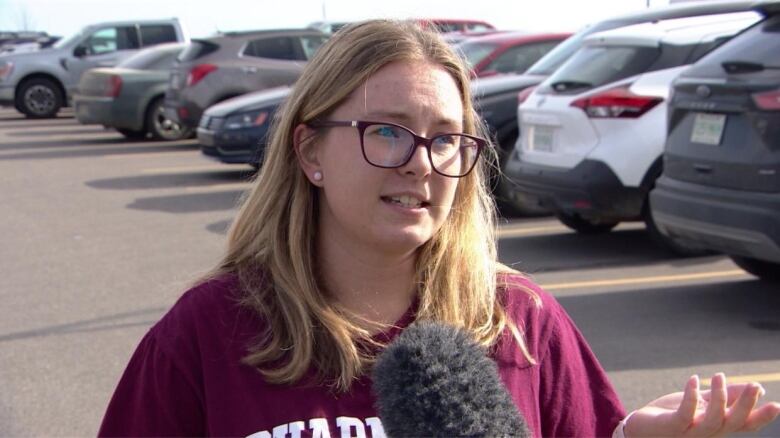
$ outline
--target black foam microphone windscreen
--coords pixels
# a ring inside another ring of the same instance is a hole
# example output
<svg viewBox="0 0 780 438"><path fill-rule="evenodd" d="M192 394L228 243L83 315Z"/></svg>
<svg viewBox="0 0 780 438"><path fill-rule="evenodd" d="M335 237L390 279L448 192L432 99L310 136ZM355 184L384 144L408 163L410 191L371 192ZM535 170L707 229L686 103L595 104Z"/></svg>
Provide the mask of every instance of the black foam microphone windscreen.
<svg viewBox="0 0 780 438"><path fill-rule="evenodd" d="M373 370L373 386L377 401L377 408L387 437L464 437L527 437L531 435L525 423L500 379L496 365L479 345L464 331L447 325L428 322L420 322L409 325L379 356Z"/></svg>

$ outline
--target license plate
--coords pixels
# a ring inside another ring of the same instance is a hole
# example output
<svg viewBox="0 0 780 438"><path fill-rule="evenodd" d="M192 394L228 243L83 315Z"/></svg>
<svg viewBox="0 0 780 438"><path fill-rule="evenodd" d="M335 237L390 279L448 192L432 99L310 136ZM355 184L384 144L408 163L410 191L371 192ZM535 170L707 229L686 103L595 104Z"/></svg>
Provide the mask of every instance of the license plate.
<svg viewBox="0 0 780 438"><path fill-rule="evenodd" d="M537 125L531 125L531 131L529 149L533 151L549 152L553 152L554 148L554 129L553 127Z"/></svg>
<svg viewBox="0 0 780 438"><path fill-rule="evenodd" d="M726 115L718 114L697 113L694 120L692 132L690 138L691 142L712 145L718 145L720 144L726 121Z"/></svg>

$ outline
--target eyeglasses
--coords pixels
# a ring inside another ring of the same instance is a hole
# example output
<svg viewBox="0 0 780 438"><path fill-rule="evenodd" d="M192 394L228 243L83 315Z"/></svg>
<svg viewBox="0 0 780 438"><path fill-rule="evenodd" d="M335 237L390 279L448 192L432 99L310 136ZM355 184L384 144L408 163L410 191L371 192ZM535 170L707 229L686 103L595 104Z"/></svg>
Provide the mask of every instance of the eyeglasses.
<svg viewBox="0 0 780 438"><path fill-rule="evenodd" d="M439 134L431 138L419 136L404 126L387 122L365 121L324 121L308 123L311 128L332 127L356 127L360 135L362 152L365 159L371 165L382 168L400 168L408 163L419 145L426 146L430 162L434 171L444 176L458 178L467 175L474 167L481 151L488 143L485 139L461 133L449 133Z"/></svg>

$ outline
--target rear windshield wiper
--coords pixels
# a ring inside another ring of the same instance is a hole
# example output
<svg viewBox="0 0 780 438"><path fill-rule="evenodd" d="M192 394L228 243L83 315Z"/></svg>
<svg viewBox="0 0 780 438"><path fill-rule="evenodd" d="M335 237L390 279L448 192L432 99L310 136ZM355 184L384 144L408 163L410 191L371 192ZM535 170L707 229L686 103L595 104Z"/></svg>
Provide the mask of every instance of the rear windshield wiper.
<svg viewBox="0 0 780 438"><path fill-rule="evenodd" d="M739 61L726 61L721 64L724 70L728 73L732 74L751 73L760 72L766 70L775 70L780 69L780 67L770 66L766 66L762 64L753 62Z"/></svg>
<svg viewBox="0 0 780 438"><path fill-rule="evenodd" d="M551 86L555 91L562 92L571 90L573 89L590 88L594 85L588 82L569 80L564 80L552 83Z"/></svg>

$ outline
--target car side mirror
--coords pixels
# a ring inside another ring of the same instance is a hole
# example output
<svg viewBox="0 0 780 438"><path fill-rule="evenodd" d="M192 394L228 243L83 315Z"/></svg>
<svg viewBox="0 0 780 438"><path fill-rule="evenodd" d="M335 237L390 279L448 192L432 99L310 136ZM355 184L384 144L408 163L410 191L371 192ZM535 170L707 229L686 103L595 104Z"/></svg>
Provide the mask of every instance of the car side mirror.
<svg viewBox="0 0 780 438"><path fill-rule="evenodd" d="M74 49L73 54L74 56L79 58L83 57L87 55L87 50L86 46L80 45Z"/></svg>

